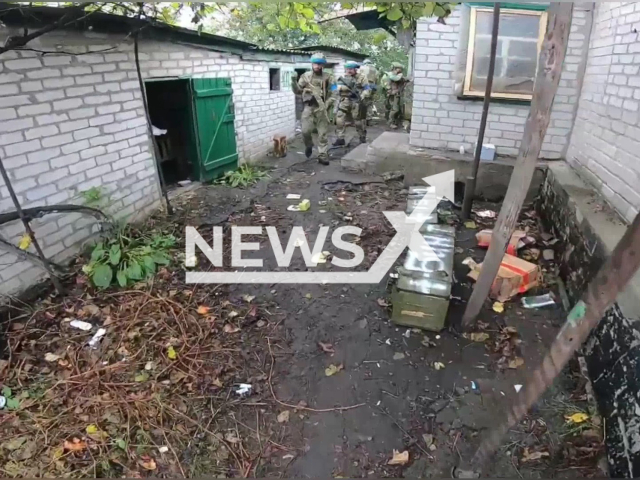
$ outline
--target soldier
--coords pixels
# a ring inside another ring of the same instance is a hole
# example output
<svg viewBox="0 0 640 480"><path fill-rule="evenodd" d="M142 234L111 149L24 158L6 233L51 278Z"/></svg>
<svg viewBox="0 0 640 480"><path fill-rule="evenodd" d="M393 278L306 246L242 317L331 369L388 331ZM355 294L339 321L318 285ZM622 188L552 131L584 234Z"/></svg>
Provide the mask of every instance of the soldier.
<svg viewBox="0 0 640 480"><path fill-rule="evenodd" d="M358 73L360 80L363 85L363 91L361 97L361 115L364 122L368 122L370 115L370 108L373 102L373 98L377 89L378 74L373 62L369 59L365 59ZM365 123L366 128L367 123Z"/></svg>
<svg viewBox="0 0 640 480"><path fill-rule="evenodd" d="M338 99L336 105L336 130L337 138L333 145L336 146L345 146L345 138L346 126L348 122L353 121L360 138L361 143L366 143L366 132L363 126L363 119L361 114L360 97L363 90L363 86L361 82L361 77L357 75L357 70L359 66L356 62L345 62L345 76L338 79L337 86Z"/></svg>
<svg viewBox="0 0 640 480"><path fill-rule="evenodd" d="M323 71L326 60L324 54L316 53L311 56L312 70L304 73L297 82L292 82L294 93L301 93L304 106L301 119L303 140L305 144L305 154L307 158L311 158L313 143L312 134L315 128L318 134L318 162L324 165L329 165L327 152L328 142L327 138L329 123L327 104L335 88L333 76Z"/></svg>
<svg viewBox="0 0 640 480"><path fill-rule="evenodd" d="M403 65L397 62L392 62L392 72L388 73L389 83L387 91L387 98L390 109L388 119L390 128L397 129L399 125L397 124L402 120L403 110L403 94L405 86L408 81L403 75Z"/></svg>

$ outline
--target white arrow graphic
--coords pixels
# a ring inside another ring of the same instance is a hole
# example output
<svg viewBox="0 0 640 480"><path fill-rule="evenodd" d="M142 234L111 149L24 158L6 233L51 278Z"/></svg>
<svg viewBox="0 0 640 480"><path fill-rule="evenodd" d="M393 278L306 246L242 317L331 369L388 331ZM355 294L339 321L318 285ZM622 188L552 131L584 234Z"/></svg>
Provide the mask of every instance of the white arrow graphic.
<svg viewBox="0 0 640 480"><path fill-rule="evenodd" d="M424 181L435 188L435 192L429 192L422 197L411 215L407 216L404 212L383 212L396 230L396 234L368 271L362 272L265 272L253 271L231 272L186 272L186 283L243 284L285 283L290 284L378 284L391 268L407 246L412 250L419 260L423 261L439 259L435 253L418 231L443 197L453 201L455 174L454 170L441 173L423 178Z"/></svg>

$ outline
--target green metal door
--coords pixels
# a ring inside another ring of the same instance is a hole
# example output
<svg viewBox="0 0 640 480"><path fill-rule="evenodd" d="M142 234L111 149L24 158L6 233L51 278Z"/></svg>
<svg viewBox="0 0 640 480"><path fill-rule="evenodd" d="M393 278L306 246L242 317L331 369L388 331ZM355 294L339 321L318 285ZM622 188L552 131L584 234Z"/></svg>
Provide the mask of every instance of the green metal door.
<svg viewBox="0 0 640 480"><path fill-rule="evenodd" d="M226 172L237 169L238 156L235 136L234 121L235 117L233 108L231 80L227 78L192 78L191 83L193 98L194 122L198 161L194 163L195 177L203 182L219 177Z"/></svg>

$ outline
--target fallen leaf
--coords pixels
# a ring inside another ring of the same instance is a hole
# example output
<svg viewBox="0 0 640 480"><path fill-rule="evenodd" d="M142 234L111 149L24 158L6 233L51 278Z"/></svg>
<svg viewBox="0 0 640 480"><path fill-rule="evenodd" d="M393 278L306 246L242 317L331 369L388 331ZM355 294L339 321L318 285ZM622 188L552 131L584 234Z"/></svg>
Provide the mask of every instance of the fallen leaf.
<svg viewBox="0 0 640 480"><path fill-rule="evenodd" d="M225 333L229 333L230 334L239 332L241 330L238 326L231 324L227 323L229 324L225 324L224 329L223 329Z"/></svg>
<svg viewBox="0 0 640 480"><path fill-rule="evenodd" d="M428 448L433 444L434 440L434 435L432 434L423 434L422 436L426 446Z"/></svg>
<svg viewBox="0 0 640 480"><path fill-rule="evenodd" d="M223 387L223 383L222 382L219 378L220 377L217 377L212 381L212 385L218 388L222 388Z"/></svg>
<svg viewBox="0 0 640 480"><path fill-rule="evenodd" d="M234 318L238 316L240 314L236 311L232 311L228 313L228 317L230 318Z"/></svg>
<svg viewBox="0 0 640 480"><path fill-rule="evenodd" d="M498 313L503 313L504 311L504 304L501 302L494 302L493 306L492 307L493 310Z"/></svg>
<svg viewBox="0 0 640 480"><path fill-rule="evenodd" d="M154 362L150 361L145 364L145 370L149 371L154 369Z"/></svg>
<svg viewBox="0 0 640 480"><path fill-rule="evenodd" d="M382 307L388 307L389 305L389 304L386 299L380 298L378 298L377 301L378 305Z"/></svg>
<svg viewBox="0 0 640 480"><path fill-rule="evenodd" d="M30 246L32 242L32 240L29 234L25 233L20 239L19 244L19 248L22 250L27 250Z"/></svg>
<svg viewBox="0 0 640 480"><path fill-rule="evenodd" d="M235 444L240 443L241 440L237 436L235 432L227 432L224 437L226 441L232 444Z"/></svg>
<svg viewBox="0 0 640 480"><path fill-rule="evenodd" d="M515 357L509 361L508 366L511 369L516 369L522 366L525 362L523 358L519 357Z"/></svg>
<svg viewBox="0 0 640 480"><path fill-rule="evenodd" d="M290 415L290 413L287 409L279 414L278 413L277 419L278 423L286 423L289 421Z"/></svg>
<svg viewBox="0 0 640 480"><path fill-rule="evenodd" d="M469 229L476 229L477 227L476 223L475 222L470 220L471 221L466 221L464 224L465 227Z"/></svg>
<svg viewBox="0 0 640 480"><path fill-rule="evenodd" d="M134 377L134 381L139 383L147 381L149 378L149 374L146 372L141 372Z"/></svg>
<svg viewBox="0 0 640 480"><path fill-rule="evenodd" d="M204 305L200 305L197 310L197 313L201 315L205 315L209 313L210 309L210 307Z"/></svg>
<svg viewBox="0 0 640 480"><path fill-rule="evenodd" d="M17 460L23 461L29 459L33 457L37 451L38 447L37 442L30 440L24 444L14 455Z"/></svg>
<svg viewBox="0 0 640 480"><path fill-rule="evenodd" d="M106 431L101 430L98 426L94 424L91 424L86 427L86 432L88 436L94 440L99 441L107 439L109 436Z"/></svg>
<svg viewBox="0 0 640 480"><path fill-rule="evenodd" d="M530 452L528 448L525 448L521 461L524 462L533 461L538 460L544 457L549 457L549 452L545 451L538 451Z"/></svg>
<svg viewBox="0 0 640 480"><path fill-rule="evenodd" d="M95 424L91 424L86 427L86 433L89 434L93 434L98 432L99 430L99 429Z"/></svg>
<svg viewBox="0 0 640 480"><path fill-rule="evenodd" d="M44 359L48 362L56 362L60 359L63 358L59 355L58 355L51 353L46 353Z"/></svg>
<svg viewBox="0 0 640 480"><path fill-rule="evenodd" d="M84 450L88 447L87 446L86 442L82 441L81 440L77 438L73 438L72 441L65 440L63 444L63 446L64 450L72 452L79 452Z"/></svg>
<svg viewBox="0 0 640 480"><path fill-rule="evenodd" d="M438 447L434 444L436 443L432 444L429 446L429 450L431 451L435 451L437 448Z"/></svg>
<svg viewBox="0 0 640 480"><path fill-rule="evenodd" d="M143 468L147 470L152 471L156 470L157 466L155 461L153 458L147 457L145 456L140 459L138 463Z"/></svg>
<svg viewBox="0 0 640 480"><path fill-rule="evenodd" d="M255 299L257 297L250 295L246 294L242 296L243 300L244 300L248 303L249 303Z"/></svg>
<svg viewBox="0 0 640 480"><path fill-rule="evenodd" d="M0 445L1 447L6 449L12 451L19 449L28 439L28 437L18 437L3 443Z"/></svg>
<svg viewBox="0 0 640 480"><path fill-rule="evenodd" d="M127 444L125 440L121 438L116 440L116 446L122 450L127 450Z"/></svg>
<svg viewBox="0 0 640 480"><path fill-rule="evenodd" d="M582 423L589 419L589 415L579 412L568 416L565 416L567 423L573 423L577 424Z"/></svg>
<svg viewBox="0 0 640 480"><path fill-rule="evenodd" d="M405 358L405 354L401 352L395 352L393 356L393 360L401 360Z"/></svg>
<svg viewBox="0 0 640 480"><path fill-rule="evenodd" d="M307 299L311 299L312 297L311 293L307 293L306 295L305 293L305 298Z"/></svg>
<svg viewBox="0 0 640 480"><path fill-rule="evenodd" d="M473 332L466 334L468 333L463 334L463 337L475 342L484 342L490 338L489 334L484 332Z"/></svg>
<svg viewBox="0 0 640 480"><path fill-rule="evenodd" d="M319 347L321 348L323 352L332 354L336 352L335 351L332 344L328 343L318 342Z"/></svg>
<svg viewBox="0 0 640 480"><path fill-rule="evenodd" d="M173 346L169 345L167 349L167 356L170 360L174 360L177 358L177 354Z"/></svg>
<svg viewBox="0 0 640 480"><path fill-rule="evenodd" d="M434 364L433 365L436 370L444 369L445 368L445 364L441 362L434 362Z"/></svg>
<svg viewBox="0 0 640 480"><path fill-rule="evenodd" d="M337 373L343 369L344 367L342 363L337 366L333 364L332 364L330 365L325 370L325 375L327 376L331 376Z"/></svg>
<svg viewBox="0 0 640 480"><path fill-rule="evenodd" d="M388 465L404 465L408 463L409 461L409 452L407 451L400 452L396 450L393 450L393 454L392 459L388 461Z"/></svg>

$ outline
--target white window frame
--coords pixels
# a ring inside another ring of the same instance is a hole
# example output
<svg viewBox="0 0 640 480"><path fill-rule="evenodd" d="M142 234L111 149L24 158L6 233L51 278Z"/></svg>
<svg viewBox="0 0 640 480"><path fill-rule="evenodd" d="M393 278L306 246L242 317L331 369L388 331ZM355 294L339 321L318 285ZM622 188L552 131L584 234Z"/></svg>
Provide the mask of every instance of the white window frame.
<svg viewBox="0 0 640 480"><path fill-rule="evenodd" d="M492 13L494 9L488 8L476 7L472 7L470 13L470 21L467 52L466 70L464 82L463 95L473 97L485 97L485 91L471 90L471 78L473 70L473 65L475 45L475 39L477 16L477 12L485 12ZM540 16L537 50L538 60L546 32L547 22L547 12L538 10L510 9L501 9L501 13L510 14ZM505 93L492 91L491 98L501 99L532 100L532 94ZM539 67L538 64L536 68L536 74Z"/></svg>

